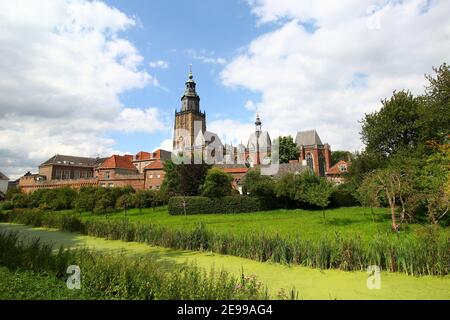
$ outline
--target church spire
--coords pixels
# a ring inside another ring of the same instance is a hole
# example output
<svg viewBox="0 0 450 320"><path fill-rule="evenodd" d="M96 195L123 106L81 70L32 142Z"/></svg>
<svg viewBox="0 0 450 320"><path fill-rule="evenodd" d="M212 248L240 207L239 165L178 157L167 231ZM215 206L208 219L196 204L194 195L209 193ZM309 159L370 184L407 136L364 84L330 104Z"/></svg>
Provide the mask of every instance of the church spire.
<svg viewBox="0 0 450 320"><path fill-rule="evenodd" d="M189 68L188 78L186 82L185 83L185 90L183 95L181 99L182 101L182 111L189 111L200 112L199 104L200 100L200 98L197 93L196 90L196 83L193 78L192 68L191 64Z"/></svg>
<svg viewBox="0 0 450 320"><path fill-rule="evenodd" d="M262 123L260 118L259 115L260 114L257 114L255 123L256 131L257 132L261 132L261 127Z"/></svg>

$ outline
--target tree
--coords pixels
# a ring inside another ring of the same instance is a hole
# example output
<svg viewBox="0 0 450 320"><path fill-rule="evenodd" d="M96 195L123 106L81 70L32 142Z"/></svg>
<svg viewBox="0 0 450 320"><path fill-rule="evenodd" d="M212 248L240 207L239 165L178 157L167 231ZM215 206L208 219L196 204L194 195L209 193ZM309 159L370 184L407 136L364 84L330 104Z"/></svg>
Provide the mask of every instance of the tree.
<svg viewBox="0 0 450 320"><path fill-rule="evenodd" d="M335 165L337 163L342 160L347 161L351 158L351 152L347 151L337 150L331 152L331 166Z"/></svg>
<svg viewBox="0 0 450 320"><path fill-rule="evenodd" d="M378 169L367 175L363 183L359 189L360 197L375 206L379 206L380 202L386 199L389 205L391 213L391 226L394 231L398 231L400 225L396 222L398 221L396 216L399 205L401 209L401 218L400 223L404 220L406 215L412 216L406 210L408 202L414 193L413 187L413 182L409 173L401 172L400 170L391 168L386 168L384 169Z"/></svg>
<svg viewBox="0 0 450 320"><path fill-rule="evenodd" d="M450 143L442 144L442 145L432 142L431 146L436 152L431 155L427 160L425 165L422 170L420 179L419 179L423 197L426 203L428 217L432 224L438 224L447 214L450 209L450 196L449 192L450 180Z"/></svg>
<svg viewBox="0 0 450 320"><path fill-rule="evenodd" d="M322 208L323 216L325 219L325 207L329 206L330 201L330 197L333 191L333 185L324 178L319 177L318 182L310 185L306 191L306 201L311 204L318 206Z"/></svg>
<svg viewBox="0 0 450 320"><path fill-rule="evenodd" d="M265 175L261 175L260 168L253 170L249 171L246 176L243 185L243 193L252 196L259 198L259 199L264 208L273 208L276 204L275 187L275 183L271 177Z"/></svg>
<svg viewBox="0 0 450 320"><path fill-rule="evenodd" d="M224 172L218 168L214 167L209 169L206 176L205 181L201 188L202 192L202 196L213 198L217 198L225 196L231 194L232 190L231 184L233 180L232 176L229 174Z"/></svg>
<svg viewBox="0 0 450 320"><path fill-rule="evenodd" d="M79 191L77 198L75 201L75 207L80 213L80 215L82 211L88 211L92 213L94 213L94 209L96 204L96 189L98 188L90 187L82 187Z"/></svg>
<svg viewBox="0 0 450 320"><path fill-rule="evenodd" d="M291 136L280 136L279 138L278 136L279 146L279 162L282 163L289 163L290 160L298 160L299 156L299 152L298 147Z"/></svg>
<svg viewBox="0 0 450 320"><path fill-rule="evenodd" d="M126 217L127 214L127 210L135 206L137 201L137 197L135 193L131 193L127 194L124 194L120 196L117 200L116 204L116 208L125 210L124 211Z"/></svg>
<svg viewBox="0 0 450 320"><path fill-rule="evenodd" d="M419 133L421 124L419 119L420 113L420 99L416 98L408 91L395 92L391 98L382 101L382 108L377 112L371 114L367 114L363 120L361 133L363 142L365 143L367 152L383 156L389 156L395 153L399 150L407 150L411 152L417 148L419 141Z"/></svg>
<svg viewBox="0 0 450 320"><path fill-rule="evenodd" d="M207 171L211 167L206 164L174 164L171 160L166 160L164 167L165 175L162 188L169 196L175 195L188 196L194 196L199 194L200 186L204 183Z"/></svg>
<svg viewBox="0 0 450 320"><path fill-rule="evenodd" d="M277 197L283 197L302 203L321 207L324 213L324 209L329 203L331 194L333 190L332 185L327 180L316 175L309 170L302 173L294 174L289 173L284 175L277 181L275 189Z"/></svg>

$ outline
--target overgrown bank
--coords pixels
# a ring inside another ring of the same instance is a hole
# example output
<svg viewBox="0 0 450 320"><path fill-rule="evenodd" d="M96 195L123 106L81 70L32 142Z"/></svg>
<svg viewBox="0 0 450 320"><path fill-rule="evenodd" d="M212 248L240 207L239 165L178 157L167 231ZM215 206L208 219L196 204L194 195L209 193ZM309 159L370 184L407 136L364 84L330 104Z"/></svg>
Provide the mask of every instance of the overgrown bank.
<svg viewBox="0 0 450 320"><path fill-rule="evenodd" d="M208 230L204 225L200 224L192 230L174 230L167 227L153 224L132 224L126 219L108 222L93 220L83 221L75 214L58 215L38 210L18 210L0 216L5 221L19 223L41 227L50 227L72 232L79 232L83 234L116 240L133 241L177 249L192 250L209 250L217 253L238 256L255 260L297 264L322 269L335 268L343 270L364 270L369 265L378 265L384 270L394 272L402 272L414 275L449 275L450 245L448 235L439 232L434 228L428 228L423 233L401 237L387 237L383 234L378 234L371 242L363 241L357 236L350 238L344 238L337 234L333 236L324 236L318 239L303 239L299 237L282 237L278 235L259 234L237 235L218 233Z"/></svg>
<svg viewBox="0 0 450 320"><path fill-rule="evenodd" d="M27 299L64 297L86 299L140 299L144 300L153 299L175 300L202 299L269 299L267 289L253 276L236 278L223 271L217 272L213 270L206 272L192 265L186 265L178 266L168 272L157 261L142 258L138 259L124 256L106 255L85 250L59 250L55 255L51 246L35 240L31 241L21 241L17 233L0 233L0 265L14 271L20 270L13 278L21 280L31 278L35 283L31 283L29 288L33 291L23 297ZM81 289L79 293L66 291L63 284L67 277L66 270L69 265L78 265L82 271ZM53 294L44 292L36 297L33 288L40 284L45 286L54 285ZM16 294L11 298L17 298Z"/></svg>

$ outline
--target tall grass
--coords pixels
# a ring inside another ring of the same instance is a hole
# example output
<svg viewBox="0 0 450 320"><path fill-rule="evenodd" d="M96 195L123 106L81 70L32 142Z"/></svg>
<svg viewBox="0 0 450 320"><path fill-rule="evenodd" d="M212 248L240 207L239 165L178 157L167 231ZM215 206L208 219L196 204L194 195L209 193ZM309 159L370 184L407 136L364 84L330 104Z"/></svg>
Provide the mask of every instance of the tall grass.
<svg viewBox="0 0 450 320"><path fill-rule="evenodd" d="M0 233L0 264L9 268L35 271L54 275L60 278L66 277L66 268L70 265L78 265L81 270L81 281L82 289L92 297L99 297L111 299L156 299L173 300L206 299L210 300L219 299L231 300L236 299L269 299L268 290L253 277L244 276L236 278L224 271L219 272L213 269L207 272L193 265L186 264L174 267L169 271L159 262L146 258L135 258L113 255L106 255L86 250L66 250L60 249L57 254L53 254L51 246L39 242L39 240L21 241L17 233Z"/></svg>
<svg viewBox="0 0 450 320"><path fill-rule="evenodd" d="M432 227L428 228L423 232L399 237L394 237L379 233L370 241L363 241L357 234L353 237L342 237L337 233L333 236L325 235L314 240L299 237L284 237L262 233L254 233L243 235L224 234L209 231L204 224L199 224L192 230L176 230L156 224L132 224L126 219L119 221L106 221L90 220L83 222L76 216L68 214L62 215L42 212L37 210L26 210L9 213L8 221L39 226L52 227L68 231L74 231L93 236L116 240L133 241L177 249L192 250L206 250L218 253L248 258L259 261L270 261L280 263L295 264L324 269L335 268L343 270L364 270L370 265L377 265L384 270L394 272L401 272L413 275L444 275L449 274L450 261L450 240L447 235Z"/></svg>

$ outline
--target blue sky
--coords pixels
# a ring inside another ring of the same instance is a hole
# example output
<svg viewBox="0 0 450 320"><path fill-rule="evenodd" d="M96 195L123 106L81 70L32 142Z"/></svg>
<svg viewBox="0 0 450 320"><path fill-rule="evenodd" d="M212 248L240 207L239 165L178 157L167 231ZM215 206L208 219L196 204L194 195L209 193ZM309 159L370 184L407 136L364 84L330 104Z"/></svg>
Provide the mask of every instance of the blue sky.
<svg viewBox="0 0 450 320"><path fill-rule="evenodd" d="M192 56L192 52L215 59L220 58L229 61L253 39L271 29L271 25L256 26L256 17L252 15L247 2L223 0L205 1L200 0L186 1L144 1L135 0L131 1L105 1L110 5L118 9L138 21L139 25L126 31L124 36L136 46L145 60L146 67L158 80L162 88L151 86L126 92L120 96L122 102L128 107L156 107L168 117L172 125L174 109L180 107L180 101L190 64L192 64L198 92L201 98L201 107L207 114L207 121L219 118L230 118L243 122L252 122L254 113L244 108L246 100L259 100L259 93L244 89L236 89L224 86L219 79L221 71L225 64L205 62ZM114 133L110 135L116 141L118 149L127 151L152 150L160 145L161 141L171 138L172 132L170 126L168 131L155 133L150 135L138 132L126 134ZM148 67L149 62L159 60L167 62L169 66L164 69Z"/></svg>
<svg viewBox="0 0 450 320"><path fill-rule="evenodd" d="M364 147L360 139L360 119L381 107L380 100L390 97L393 91L405 89L421 95L427 82L423 74L432 74L432 68L448 61L450 49L450 18L450 0L352 0L340 1L318 0L194 0L186 1L164 0L51 0L0 1L0 80L0 171L15 179L28 171L36 172L38 165L57 153L82 156L103 156L153 150L161 146L170 149L175 108L179 108L190 64L192 64L202 109L207 115L207 129L220 135L222 142L245 143L253 129L254 116L259 114L272 139L280 135L295 135L297 131L316 129L322 141L330 144L332 150L360 150Z"/></svg>

